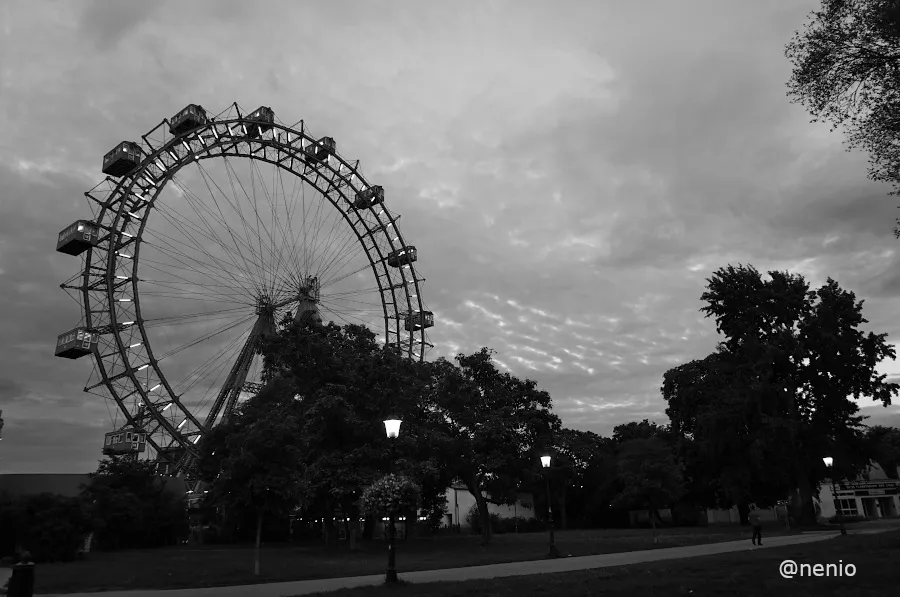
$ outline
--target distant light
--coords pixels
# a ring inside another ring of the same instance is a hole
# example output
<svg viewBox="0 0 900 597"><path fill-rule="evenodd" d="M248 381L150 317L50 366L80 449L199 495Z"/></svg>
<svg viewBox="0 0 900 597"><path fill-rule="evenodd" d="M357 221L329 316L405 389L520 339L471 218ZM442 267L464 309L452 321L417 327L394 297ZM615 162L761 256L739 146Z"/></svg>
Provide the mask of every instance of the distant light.
<svg viewBox="0 0 900 597"><path fill-rule="evenodd" d="M551 456L549 455L545 455L540 457L541 462L543 467L545 468L549 468L551 460Z"/></svg>

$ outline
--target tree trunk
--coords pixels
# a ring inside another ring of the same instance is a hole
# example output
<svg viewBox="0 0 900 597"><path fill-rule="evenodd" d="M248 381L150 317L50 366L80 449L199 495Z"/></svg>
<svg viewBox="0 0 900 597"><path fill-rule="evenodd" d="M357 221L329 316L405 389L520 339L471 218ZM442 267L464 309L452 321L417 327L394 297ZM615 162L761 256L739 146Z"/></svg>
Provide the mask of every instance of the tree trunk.
<svg viewBox="0 0 900 597"><path fill-rule="evenodd" d="M373 516L367 515L365 518L362 536L363 540L369 541L373 540L374 536L375 526L375 520Z"/></svg>
<svg viewBox="0 0 900 597"><path fill-rule="evenodd" d="M562 490L561 500L559 505L560 515L561 530L567 530L567 513L566 502L567 490L567 486L564 482Z"/></svg>
<svg viewBox="0 0 900 597"><path fill-rule="evenodd" d="M657 513L655 508L652 508L648 511L651 524L652 534L652 541L654 545L659 543L657 534L656 521Z"/></svg>
<svg viewBox="0 0 900 597"><path fill-rule="evenodd" d="M740 503L742 504L737 504L739 515L739 524L742 526L749 524L749 511L750 513L749 505L745 503Z"/></svg>
<svg viewBox="0 0 900 597"><path fill-rule="evenodd" d="M358 551L357 535L358 531L358 518L354 518L351 522L347 523L348 526L347 531L349 547L351 552L355 552Z"/></svg>
<svg viewBox="0 0 900 597"><path fill-rule="evenodd" d="M259 577L260 573L260 554L261 536L263 520L263 512L260 508L257 515L256 541L255 546L255 552L254 575Z"/></svg>
<svg viewBox="0 0 900 597"><path fill-rule="evenodd" d="M473 495L476 501L482 525L482 534L481 545L485 546L490 543L492 536L492 531L489 512L487 502L483 494L477 481L477 477L473 475L471 479L467 485L469 490Z"/></svg>
<svg viewBox="0 0 900 597"><path fill-rule="evenodd" d="M338 539L338 535L333 514L326 518L324 526L325 542L326 546L331 547L336 546Z"/></svg>
<svg viewBox="0 0 900 597"><path fill-rule="evenodd" d="M804 525L814 526L818 523L815 512L815 507L813 501L813 485L808 478L800 478L800 485L796 493L797 499L795 505L795 519L799 525Z"/></svg>

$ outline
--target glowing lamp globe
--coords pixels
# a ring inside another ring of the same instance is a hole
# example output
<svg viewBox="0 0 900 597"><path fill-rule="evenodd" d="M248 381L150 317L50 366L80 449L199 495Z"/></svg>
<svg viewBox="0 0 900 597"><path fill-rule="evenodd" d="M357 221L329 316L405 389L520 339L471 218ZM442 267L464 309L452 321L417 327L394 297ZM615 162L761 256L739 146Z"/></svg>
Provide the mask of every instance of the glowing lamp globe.
<svg viewBox="0 0 900 597"><path fill-rule="evenodd" d="M401 424L402 421L400 419L392 418L384 421L385 430L388 438L396 438L398 437Z"/></svg>
<svg viewBox="0 0 900 597"><path fill-rule="evenodd" d="M831 457L825 457L824 456L823 461L826 467L831 467L833 464L833 458Z"/></svg>
<svg viewBox="0 0 900 597"><path fill-rule="evenodd" d="M547 468L549 468L551 460L551 456L547 455L540 457L542 465L542 467Z"/></svg>

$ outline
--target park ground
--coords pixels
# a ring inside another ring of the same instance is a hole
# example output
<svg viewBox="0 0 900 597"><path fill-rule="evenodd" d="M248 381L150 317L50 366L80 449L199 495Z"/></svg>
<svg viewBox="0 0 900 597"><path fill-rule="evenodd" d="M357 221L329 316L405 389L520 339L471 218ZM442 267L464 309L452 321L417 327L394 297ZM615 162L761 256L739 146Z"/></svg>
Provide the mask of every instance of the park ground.
<svg viewBox="0 0 900 597"><path fill-rule="evenodd" d="M384 541L362 542L360 551L351 553L344 544L329 549L319 542L264 545L261 551L261 577L253 577L253 546L182 546L177 548L112 552L91 552L84 561L38 565L35 593L66 593L123 590L192 588L373 575L383 573L386 562L386 547ZM482 547L478 536L470 535L423 537L398 542L397 555L398 569L402 572L464 567L543 559L547 554L548 538L546 533L495 535L490 546ZM715 543L751 538L749 529L733 526L694 528L671 528L661 530L659 544L653 545L650 529L624 529L560 531L556 532L556 543L562 556L582 556ZM781 529L767 528L767 536L782 536L789 533Z"/></svg>
<svg viewBox="0 0 900 597"><path fill-rule="evenodd" d="M470 581L369 586L319 593L308 593L303 597L463 597L534 597L550 595L561 597L584 597L600 595L608 597L644 595L706 597L718 596L737 597L842 597L883 596L896 594L900 579L900 530L874 534L850 534L812 543L743 551L725 554L595 569ZM782 578L778 567L788 558L799 564L851 564L856 567L854 576Z"/></svg>

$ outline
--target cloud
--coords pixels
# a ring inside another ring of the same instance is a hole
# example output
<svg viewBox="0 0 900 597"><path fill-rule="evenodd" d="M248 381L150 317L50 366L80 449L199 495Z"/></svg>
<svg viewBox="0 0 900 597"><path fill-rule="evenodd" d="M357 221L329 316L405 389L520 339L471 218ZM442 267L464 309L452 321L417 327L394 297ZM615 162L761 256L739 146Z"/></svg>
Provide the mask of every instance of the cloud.
<svg viewBox="0 0 900 597"><path fill-rule="evenodd" d="M730 3L708 0L630 4L614 2L458 2L450 6L401 0L324 3L271 2L261 14L249 2L195 2L178 4L18 3L10 7L0 91L4 98L0 147L0 326L7 341L0 348L0 378L13 381L4 415L30 421L33 431L17 435L23 460L38 468L40 458L86 467L95 458L102 431L116 424L115 405L81 391L92 365L51 357L56 336L74 326L82 312L57 286L79 270L80 260L52 251L60 229L91 212L82 194L100 181L101 156L122 139L136 140L192 101L217 112L235 101L245 107L271 105L280 119L335 138L341 155L358 160L368 181L382 185L405 239L418 247L424 301L435 314L432 358L493 347L502 366L547 388L566 425L608 434L615 424L645 418L665 421L660 384L666 369L710 353L717 340L714 323L698 312L706 277L729 262L802 272L817 286L830 276L865 300L866 329L899 335L893 309L900 287L891 228L896 209L885 188L866 181L865 155L843 152L840 133L830 133L784 97L789 70L782 47L817 1ZM183 378L223 346L212 341L182 356L172 374ZM72 453L39 449L38 421L72 441ZM170 348L201 328L183 326L159 332ZM899 412L894 406L872 412L889 420ZM900 375L900 365L890 360L880 369Z"/></svg>

